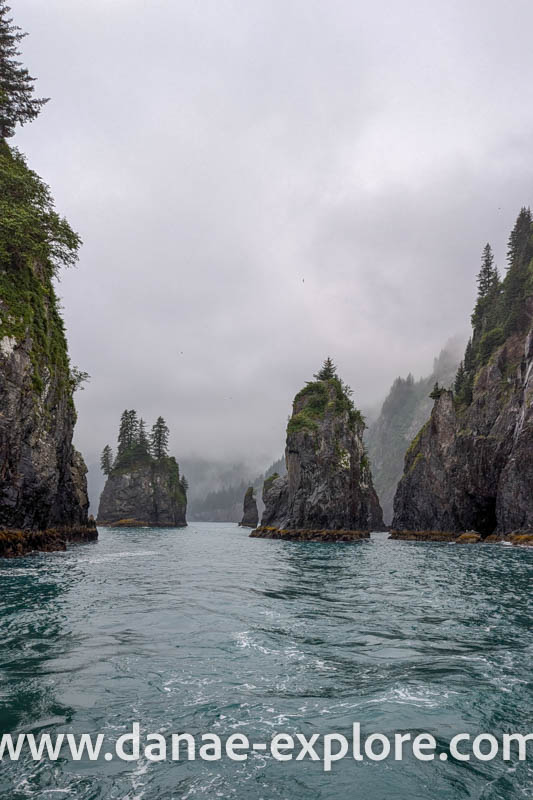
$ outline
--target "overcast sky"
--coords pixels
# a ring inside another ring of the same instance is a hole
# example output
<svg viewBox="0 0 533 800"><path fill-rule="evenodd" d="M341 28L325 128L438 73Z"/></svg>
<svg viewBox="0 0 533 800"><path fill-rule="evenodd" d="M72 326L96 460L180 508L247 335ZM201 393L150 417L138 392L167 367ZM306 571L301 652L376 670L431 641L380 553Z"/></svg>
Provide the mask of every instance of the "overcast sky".
<svg viewBox="0 0 533 800"><path fill-rule="evenodd" d="M13 141L27 154L32 167L51 185L57 206L85 240L78 267L64 274L60 285L72 361L91 374L91 382L78 395L77 443L90 464L108 440L114 445L118 418L124 407L134 407L151 422L160 413L169 421L175 455L247 460L263 466L280 454L292 397L330 353L363 407L380 401L397 374L428 374L434 357L449 336L465 329L474 299L475 278L483 245L490 240L503 267L507 235L521 206L533 203L532 0L384 0L380 3L334 0L11 0L16 22L31 34L23 41L24 61L38 80L38 93L52 98L37 121L21 130Z"/></svg>

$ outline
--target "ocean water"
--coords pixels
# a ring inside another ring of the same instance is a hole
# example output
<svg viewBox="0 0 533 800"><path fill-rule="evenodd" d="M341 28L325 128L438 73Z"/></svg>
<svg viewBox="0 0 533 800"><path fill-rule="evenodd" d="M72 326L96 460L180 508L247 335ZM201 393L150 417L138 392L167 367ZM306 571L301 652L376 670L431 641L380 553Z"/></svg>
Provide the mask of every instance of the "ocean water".
<svg viewBox="0 0 533 800"><path fill-rule="evenodd" d="M99 542L13 561L0 560L0 714L1 732L104 733L111 742L140 720L143 732L245 733L254 741L269 741L273 733L350 733L353 722L359 721L365 733L431 732L443 748L455 733L531 731L533 642L532 619L533 551L500 545L468 546L390 542L383 533L356 544L289 543L249 539L247 531L230 524L202 523L180 530L100 530ZM176 798L417 800L474 798L497 800L533 797L533 762L420 762L413 759L357 762L346 757L325 774L320 761L278 761L256 752L245 762L160 762L82 761L34 762L28 757L0 764L1 800L80 798L168 800Z"/></svg>

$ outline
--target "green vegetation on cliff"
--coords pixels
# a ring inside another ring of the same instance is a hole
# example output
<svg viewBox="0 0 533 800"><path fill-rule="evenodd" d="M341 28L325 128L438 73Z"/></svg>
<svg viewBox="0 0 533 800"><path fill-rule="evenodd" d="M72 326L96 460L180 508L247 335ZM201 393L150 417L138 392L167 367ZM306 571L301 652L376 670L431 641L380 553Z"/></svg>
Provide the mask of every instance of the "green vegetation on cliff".
<svg viewBox="0 0 533 800"><path fill-rule="evenodd" d="M62 267L75 264L81 240L65 220L56 212L49 188L28 166L23 155L15 148L8 145L6 139L13 135L16 125L34 120L46 100L33 98L33 79L17 59L17 44L24 36L8 17L9 7L0 2L0 337L4 349L10 349L28 339L33 371L32 379L34 390L40 393L46 382L55 380L59 388L66 388L70 398L78 382L77 373L70 368L63 323L52 281Z"/></svg>
<svg viewBox="0 0 533 800"><path fill-rule="evenodd" d="M459 367L454 384L455 397L459 406L467 406L471 404L477 373L510 335L523 332L529 323L529 317L526 308L526 298L533 294L533 217L530 209L523 207L520 212L508 242L508 269L502 281L495 265L492 250L489 244L484 247L481 266L478 276L478 294L471 320L473 332L466 348L464 358Z"/></svg>
<svg viewBox="0 0 533 800"><path fill-rule="evenodd" d="M295 396L293 407L294 411L288 423L287 433L290 434L305 430L312 431L316 430L318 424L324 417L327 410L332 410L339 414L347 411L352 425L365 428L364 418L355 406L351 397L352 391L337 374L336 368L332 360L328 356L319 372L314 375L315 380L307 382L306 386ZM334 399L331 398L331 387L334 391ZM303 405L301 401L305 401Z"/></svg>

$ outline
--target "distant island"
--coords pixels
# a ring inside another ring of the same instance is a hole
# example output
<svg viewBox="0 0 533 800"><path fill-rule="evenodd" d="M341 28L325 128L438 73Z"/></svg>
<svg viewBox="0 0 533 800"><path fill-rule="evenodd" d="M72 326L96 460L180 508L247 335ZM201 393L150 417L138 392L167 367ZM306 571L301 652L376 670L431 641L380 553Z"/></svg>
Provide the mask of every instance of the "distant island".
<svg viewBox="0 0 533 800"><path fill-rule="evenodd" d="M164 419L160 415L148 434L143 418L138 418L136 410L125 410L121 416L116 458L108 444L104 447L101 458L101 467L107 479L100 500L98 515L98 524L128 527L142 526L161 527L183 527L187 525L186 516L188 483L185 476L180 476L178 461L168 454L169 429Z"/></svg>

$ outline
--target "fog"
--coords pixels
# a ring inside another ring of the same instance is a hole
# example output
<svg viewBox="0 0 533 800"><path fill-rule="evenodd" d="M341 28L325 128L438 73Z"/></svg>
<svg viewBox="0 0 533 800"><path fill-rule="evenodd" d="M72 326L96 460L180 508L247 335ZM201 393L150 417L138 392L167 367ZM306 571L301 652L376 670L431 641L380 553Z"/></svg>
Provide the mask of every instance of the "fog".
<svg viewBox="0 0 533 800"><path fill-rule="evenodd" d="M23 60L38 79L38 93L52 98L37 121L21 130L13 140L27 155L31 166L51 185L57 206L84 239L78 267L63 274L59 285L73 363L90 373L90 382L75 396L79 415L75 442L92 466L105 443L115 443L119 414L131 407L151 423L161 413L171 427L171 450L179 459L194 456L230 462L244 461L260 471L281 454L292 396L330 354L363 408L380 403L396 375L430 373L433 359L450 335L467 331L482 247L489 240L503 269L508 233L521 206L532 203L533 61L530 54L533 6L524 0L509 4L488 0L363 4L359 2L172 0L16 0L15 21L30 34L23 42Z"/></svg>

